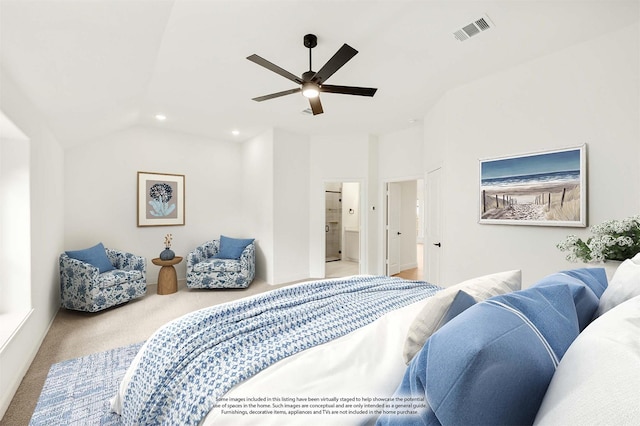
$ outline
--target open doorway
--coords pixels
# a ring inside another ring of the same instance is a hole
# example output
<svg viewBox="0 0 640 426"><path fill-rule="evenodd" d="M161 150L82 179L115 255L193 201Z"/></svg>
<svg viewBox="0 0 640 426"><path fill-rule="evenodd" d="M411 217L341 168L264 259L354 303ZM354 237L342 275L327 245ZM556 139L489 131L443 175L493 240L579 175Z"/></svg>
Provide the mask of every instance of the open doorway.
<svg viewBox="0 0 640 426"><path fill-rule="evenodd" d="M325 187L325 278L333 278L354 275L358 274L360 269L360 182L326 182Z"/></svg>
<svg viewBox="0 0 640 426"><path fill-rule="evenodd" d="M424 181L420 179L411 180L386 183L385 236L385 274L413 280L424 280Z"/></svg>

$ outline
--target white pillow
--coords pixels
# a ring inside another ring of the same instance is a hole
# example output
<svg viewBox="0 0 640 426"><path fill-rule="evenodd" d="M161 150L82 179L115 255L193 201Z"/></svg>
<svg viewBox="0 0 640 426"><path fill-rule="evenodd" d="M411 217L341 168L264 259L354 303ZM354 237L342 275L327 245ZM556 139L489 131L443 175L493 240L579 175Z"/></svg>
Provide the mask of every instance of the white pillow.
<svg viewBox="0 0 640 426"><path fill-rule="evenodd" d="M512 270L483 276L464 281L451 287L445 288L428 299L420 312L415 318L408 331L403 352L403 359L407 365L418 351L419 352L426 341L441 325L442 320L447 312L457 293L461 290L468 294L479 302L494 296L507 293L521 289L521 270Z"/></svg>
<svg viewBox="0 0 640 426"><path fill-rule="evenodd" d="M640 295L619 305L594 321L576 338L563 357L551 381L536 417L534 425L577 425L637 425L640 418L639 390L640 384Z"/></svg>
<svg viewBox="0 0 640 426"><path fill-rule="evenodd" d="M623 302L640 294L640 252L631 259L628 259L622 262L615 272L611 280L600 299L599 306L595 316L597 317Z"/></svg>

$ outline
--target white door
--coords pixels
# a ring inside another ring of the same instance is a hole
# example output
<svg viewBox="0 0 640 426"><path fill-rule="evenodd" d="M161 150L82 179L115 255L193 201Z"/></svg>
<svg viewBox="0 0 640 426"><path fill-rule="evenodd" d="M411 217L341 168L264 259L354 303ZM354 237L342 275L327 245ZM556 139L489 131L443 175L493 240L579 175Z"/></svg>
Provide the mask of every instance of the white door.
<svg viewBox="0 0 640 426"><path fill-rule="evenodd" d="M390 276L400 272L400 238L401 198L402 194L401 189L401 184L397 183L388 183L387 186L387 248L387 275Z"/></svg>
<svg viewBox="0 0 640 426"><path fill-rule="evenodd" d="M426 223L425 258L426 272L425 278L427 282L438 285L440 282L440 269L442 252L441 231L442 212L441 181L441 167L426 173Z"/></svg>

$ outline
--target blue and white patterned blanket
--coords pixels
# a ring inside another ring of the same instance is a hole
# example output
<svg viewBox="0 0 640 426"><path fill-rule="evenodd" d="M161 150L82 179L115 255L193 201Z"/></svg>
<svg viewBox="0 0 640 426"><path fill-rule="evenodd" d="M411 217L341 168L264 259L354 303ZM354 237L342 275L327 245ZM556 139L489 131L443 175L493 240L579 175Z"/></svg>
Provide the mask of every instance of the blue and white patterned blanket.
<svg viewBox="0 0 640 426"><path fill-rule="evenodd" d="M143 349L142 357L126 390L123 403L122 420L126 425L167 424L197 425L229 389L283 358L339 337L374 321L386 313L434 295L441 288L427 283L382 276L358 276L347 279L316 281L297 286L280 288L248 299L196 311L167 324L151 337Z"/></svg>

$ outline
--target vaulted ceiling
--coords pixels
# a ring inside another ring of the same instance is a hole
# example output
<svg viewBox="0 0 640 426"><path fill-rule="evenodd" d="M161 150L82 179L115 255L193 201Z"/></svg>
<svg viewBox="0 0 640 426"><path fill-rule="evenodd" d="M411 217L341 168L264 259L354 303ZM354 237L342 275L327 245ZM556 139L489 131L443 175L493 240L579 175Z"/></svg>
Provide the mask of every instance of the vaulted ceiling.
<svg viewBox="0 0 640 426"><path fill-rule="evenodd" d="M275 126L303 134L357 133L382 134L409 126L411 120L419 119L446 91L502 69L508 68L639 21L638 0L472 1L441 0L419 1L357 1L127 0L0 0L0 71L8 74L44 115L49 127L66 148L136 125L150 125L227 141L244 140ZM302 112L310 105L299 93L263 102L251 101L255 97L296 87L294 83L245 59L254 53L299 76L309 68L308 50L303 46L303 36L309 32L318 35L318 45L313 51L313 67L316 72L345 42L360 52L330 78L327 84L378 87L374 98L322 93L324 114L313 116ZM481 17L487 17L493 27L461 43L452 33ZM168 118L158 123L154 117L159 112ZM233 128L241 131L237 137L230 134Z"/></svg>

